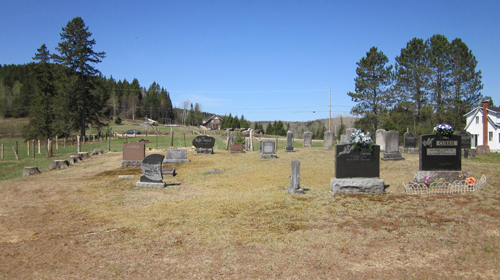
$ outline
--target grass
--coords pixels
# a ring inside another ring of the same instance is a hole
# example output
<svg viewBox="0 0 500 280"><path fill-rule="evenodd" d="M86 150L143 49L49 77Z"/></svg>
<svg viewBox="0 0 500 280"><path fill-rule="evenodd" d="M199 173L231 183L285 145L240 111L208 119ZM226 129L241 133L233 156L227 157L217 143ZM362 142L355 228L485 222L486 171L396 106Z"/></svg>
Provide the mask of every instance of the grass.
<svg viewBox="0 0 500 280"><path fill-rule="evenodd" d="M491 279L499 276L500 227L499 154L478 155L476 159L463 159L463 168L473 176L488 175L488 187L482 191L469 194L414 196L404 194L403 182L412 180L414 170L418 170L418 155L405 154L406 161L381 162L381 177L389 187L383 195L347 195L330 193L330 180L334 172L333 150L297 147L295 153L285 153L280 147L277 159L261 159L257 151L240 154L230 154L218 148L213 155L196 156L189 150L190 163L172 165L179 175L165 178L165 182L173 184L164 189L139 189L134 186L141 172L139 168L120 169L121 152L114 152L92 158L70 169L47 172L28 178L14 178L0 182L0 196L4 200L0 206L0 277L5 278L36 278L41 279L96 278L145 279L171 278L202 279L225 278L300 279ZM285 189L289 184L291 160L301 160L301 186L309 190L303 195L290 195ZM134 178L117 179L118 175L132 174ZM147 153L165 152L154 148ZM215 169L221 173L206 174Z"/></svg>

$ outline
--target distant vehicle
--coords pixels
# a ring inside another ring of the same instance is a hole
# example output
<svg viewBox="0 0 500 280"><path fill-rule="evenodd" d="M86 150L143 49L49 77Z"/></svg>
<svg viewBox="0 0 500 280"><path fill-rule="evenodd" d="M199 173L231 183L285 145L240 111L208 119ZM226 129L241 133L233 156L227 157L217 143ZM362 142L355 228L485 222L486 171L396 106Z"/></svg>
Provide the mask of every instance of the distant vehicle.
<svg viewBox="0 0 500 280"><path fill-rule="evenodd" d="M124 133L124 134L131 135L137 134L141 134L141 132L137 130L129 130L125 132Z"/></svg>
<svg viewBox="0 0 500 280"><path fill-rule="evenodd" d="M213 130L216 129L212 126L208 126L207 129L209 130Z"/></svg>

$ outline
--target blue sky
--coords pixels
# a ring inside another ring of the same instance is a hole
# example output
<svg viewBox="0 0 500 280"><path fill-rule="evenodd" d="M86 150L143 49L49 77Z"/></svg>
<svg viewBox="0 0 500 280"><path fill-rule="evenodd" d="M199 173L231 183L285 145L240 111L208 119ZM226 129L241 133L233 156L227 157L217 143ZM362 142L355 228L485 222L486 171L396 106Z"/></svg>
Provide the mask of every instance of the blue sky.
<svg viewBox="0 0 500 280"><path fill-rule="evenodd" d="M74 17L81 16L96 40L94 51L106 51L106 58L97 67L105 76L132 81L135 77L146 89L154 80L170 92L174 106L180 107L183 100L200 103L204 111L220 114L244 115L250 121L274 120L305 121L328 117L329 87L332 91L332 116L347 115L354 104L346 92L354 91L355 65L373 45L386 54L392 65L403 47L414 37L427 39L436 34L444 34L450 41L460 37L469 47L478 60L478 69L482 71L484 88L481 94L492 97L496 105L500 104L500 27L500 1L307 1L215 1L73 1L28 1L18 0L2 3L0 13L0 64L22 64L31 62L37 48L45 43L52 53L59 42L61 29Z"/></svg>

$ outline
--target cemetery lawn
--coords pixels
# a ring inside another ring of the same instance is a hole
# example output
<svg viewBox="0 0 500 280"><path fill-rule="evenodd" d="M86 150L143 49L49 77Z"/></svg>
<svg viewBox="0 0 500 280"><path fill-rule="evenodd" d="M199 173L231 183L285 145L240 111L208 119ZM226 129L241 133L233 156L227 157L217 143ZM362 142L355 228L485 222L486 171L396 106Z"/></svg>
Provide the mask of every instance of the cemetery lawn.
<svg viewBox="0 0 500 280"><path fill-rule="evenodd" d="M241 154L230 154L218 148L213 155L194 156L192 150L187 151L190 163L163 166L176 168L177 176L163 178L170 185L164 189L142 189L134 187L141 173L140 168L120 169L122 154L116 151L93 157L67 169L50 171L44 169L42 174L25 178L13 176L0 181L0 279L296 279L497 279L500 272L500 154L479 155L474 159L463 159L463 169L476 178L484 174L489 178L486 189L473 193L448 195L406 195L402 183L413 180L413 171L418 170L418 155L403 154L405 161L381 161L381 177L389 187L384 194L372 195L330 194L330 181L334 174L334 150L298 147L294 153L286 153L280 147L277 159L260 159L258 151ZM285 189L290 183L291 160L301 161L301 186L308 189L304 195L291 195ZM146 153L165 153L165 149L153 150ZM118 178L118 175L134 175L134 178Z"/></svg>

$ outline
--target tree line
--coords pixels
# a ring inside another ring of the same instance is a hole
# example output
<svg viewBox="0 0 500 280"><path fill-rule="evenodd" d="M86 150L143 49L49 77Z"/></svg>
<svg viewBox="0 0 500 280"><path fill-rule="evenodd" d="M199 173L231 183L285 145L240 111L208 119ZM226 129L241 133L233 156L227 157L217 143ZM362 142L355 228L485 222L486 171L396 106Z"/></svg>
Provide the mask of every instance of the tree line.
<svg viewBox="0 0 500 280"><path fill-rule="evenodd" d="M464 42L458 38L450 42L445 36L437 34L426 40L418 38L413 38L395 59L395 65L388 65L389 60L385 54L373 46L357 64L355 83L355 91L347 93L356 104L351 110L352 114L363 117L354 125L364 130L374 132L380 128L388 130L398 130L401 134L409 129L420 134L431 133L434 126L439 123L448 123L457 130L465 128L465 119L464 114L480 104L483 97L480 91L483 89L481 71L476 69L477 61L472 52Z"/></svg>
<svg viewBox="0 0 500 280"><path fill-rule="evenodd" d="M61 41L56 48L56 53L52 54L43 43L37 50L33 58L34 62L22 65L0 65L0 117L29 117L30 121L25 130L25 138L30 139L39 139L70 135L72 131L79 130L81 135L85 135L85 130L92 127L100 131L109 121L118 117L136 119L147 117L162 122L171 122L180 121L181 115L173 107L169 92L154 81L148 88L142 87L136 78L131 83L125 79L116 81L113 77L107 78L100 73L95 66L105 57L105 53L93 51L95 40L91 38L92 34L81 18L76 16L60 32Z"/></svg>

